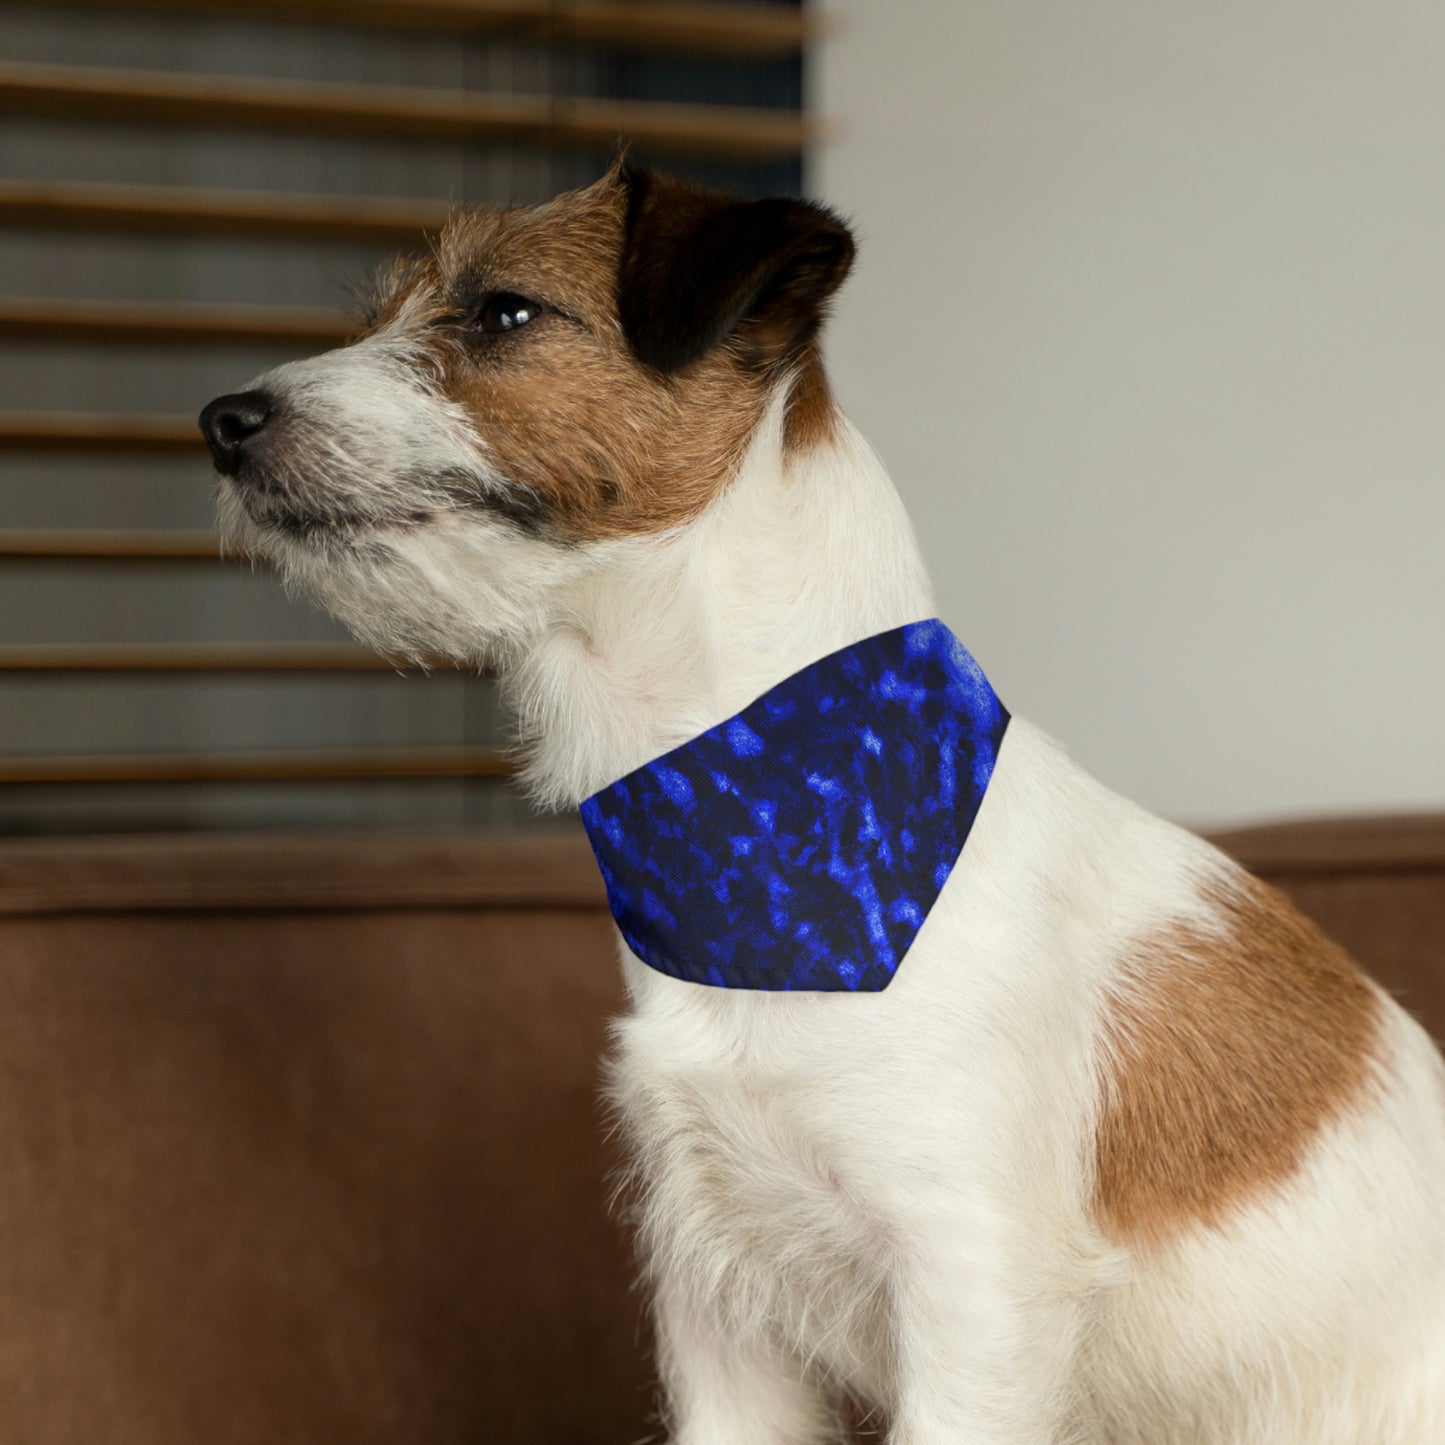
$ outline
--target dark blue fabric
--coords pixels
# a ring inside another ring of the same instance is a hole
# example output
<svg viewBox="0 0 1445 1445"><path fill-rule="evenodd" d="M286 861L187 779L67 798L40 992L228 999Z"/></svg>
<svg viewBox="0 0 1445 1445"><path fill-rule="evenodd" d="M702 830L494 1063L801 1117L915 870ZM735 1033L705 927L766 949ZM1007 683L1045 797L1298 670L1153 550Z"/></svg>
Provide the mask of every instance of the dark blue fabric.
<svg viewBox="0 0 1445 1445"><path fill-rule="evenodd" d="M941 621L929 620L882 633L833 653L778 684L732 718L627 775L585 801L580 811L606 885L611 909L631 950L652 967L679 979L712 986L772 990L880 991L890 983L962 850L991 776L1009 718L977 664Z"/></svg>

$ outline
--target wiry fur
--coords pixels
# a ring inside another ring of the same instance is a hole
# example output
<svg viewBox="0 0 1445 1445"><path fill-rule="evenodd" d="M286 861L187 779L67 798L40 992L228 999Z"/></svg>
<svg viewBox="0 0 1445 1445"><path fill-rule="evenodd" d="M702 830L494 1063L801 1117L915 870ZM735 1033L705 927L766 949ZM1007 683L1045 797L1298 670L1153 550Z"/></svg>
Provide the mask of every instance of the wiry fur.
<svg viewBox="0 0 1445 1445"><path fill-rule="evenodd" d="M1330 1034L1340 1068L1311 1069L1329 1107L1288 1111L1274 1158L1232 1157L1229 1199L1208 1217L1170 1183L1168 1100L1145 1112L1158 1136L1125 1139L1108 1188L1128 1204L1130 1158L1151 1157L1148 1233L1112 1228L1099 1196L1100 1126L1118 1091L1140 1087L1134 1041L1170 995L1156 983L1187 962L1203 982L1171 1030L1193 1050L1195 1084L1224 1080L1209 1035L1210 957L1251 958L1236 906L1252 886L1214 849L1105 791L1028 723L1014 719L970 842L893 984L875 996L755 994L681 984L622 954L632 1008L616 1026L610 1090L634 1153L639 1234L654 1296L667 1419L678 1445L801 1445L835 1439L845 1394L877 1410L894 1445L1423 1445L1445 1437L1445 1098L1440 1060L1420 1029L1378 991L1350 994L1358 1027ZM861 637L933 614L931 592L910 527L877 457L841 418L790 446L785 412L796 369L772 372L745 452L698 513L674 524L559 538L455 498L457 474L482 494L517 485L493 466L486 431L406 345L405 305L368 341L266 379L302 420L285 464L288 485L335 518L311 529L269 525L263 503L223 486L226 528L383 650L499 662L539 797L564 806L729 715L798 667ZM1241 1143L1205 1098L1202 1149ZM1279 983L1300 1008L1303 972ZM1289 1032L1260 1028L1276 1058ZM1171 952L1173 936L1192 939L1188 960ZM1247 1005L1230 1027L1253 1029Z"/></svg>

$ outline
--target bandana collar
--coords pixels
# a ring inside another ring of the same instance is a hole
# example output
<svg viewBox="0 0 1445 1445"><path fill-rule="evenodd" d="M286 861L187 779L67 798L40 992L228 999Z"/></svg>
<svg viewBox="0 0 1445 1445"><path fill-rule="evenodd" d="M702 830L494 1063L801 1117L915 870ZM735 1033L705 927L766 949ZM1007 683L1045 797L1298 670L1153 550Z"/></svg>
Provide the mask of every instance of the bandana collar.
<svg viewBox="0 0 1445 1445"><path fill-rule="evenodd" d="M580 808L616 921L631 951L656 970L689 982L732 989L879 992L890 983L961 853L988 785L1009 717L976 662L941 621L928 620L878 634L833 653L785 679L732 717L628 774L586 800Z"/></svg>

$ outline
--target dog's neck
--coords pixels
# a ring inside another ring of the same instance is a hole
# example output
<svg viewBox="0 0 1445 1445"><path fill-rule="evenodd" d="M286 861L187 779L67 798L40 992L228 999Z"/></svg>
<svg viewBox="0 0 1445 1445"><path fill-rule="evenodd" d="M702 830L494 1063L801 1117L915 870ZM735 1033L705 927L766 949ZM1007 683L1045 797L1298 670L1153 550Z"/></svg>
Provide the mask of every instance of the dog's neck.
<svg viewBox="0 0 1445 1445"><path fill-rule="evenodd" d="M558 598L549 627L506 673L505 684L527 752L526 778L542 802L572 807L604 785L740 710L770 686L825 654L877 632L933 615L932 593L909 521L878 457L841 415L829 439L799 453L784 447L781 397L760 426L736 478L704 515L675 534L600 546L596 566Z"/></svg>

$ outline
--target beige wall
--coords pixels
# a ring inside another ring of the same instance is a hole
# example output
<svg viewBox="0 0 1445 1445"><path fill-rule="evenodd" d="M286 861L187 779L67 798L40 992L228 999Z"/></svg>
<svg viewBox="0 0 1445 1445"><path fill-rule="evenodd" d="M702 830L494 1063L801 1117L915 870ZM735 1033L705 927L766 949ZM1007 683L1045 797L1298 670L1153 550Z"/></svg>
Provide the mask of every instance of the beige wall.
<svg viewBox="0 0 1445 1445"><path fill-rule="evenodd" d="M814 70L814 101L846 127L845 139L820 154L809 187L854 218L864 249L829 334L834 379L846 407L881 450L913 511L938 581L941 611L985 664L1008 705L1054 732L1094 774L1159 811L1198 823L1327 810L1445 807L1445 9L1433 4L1179 3L1052 0L830 0L843 27Z"/></svg>

